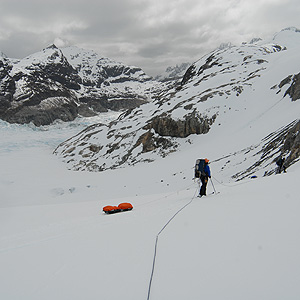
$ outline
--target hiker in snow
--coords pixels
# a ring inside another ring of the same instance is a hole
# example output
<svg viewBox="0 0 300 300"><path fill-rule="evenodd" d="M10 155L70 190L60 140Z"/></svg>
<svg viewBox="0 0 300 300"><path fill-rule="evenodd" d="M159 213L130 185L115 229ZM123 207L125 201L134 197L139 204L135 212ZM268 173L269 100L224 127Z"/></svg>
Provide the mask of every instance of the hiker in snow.
<svg viewBox="0 0 300 300"><path fill-rule="evenodd" d="M276 161L277 167L278 165L277 172L275 173L279 174L283 171L285 173L286 173L285 158L281 157Z"/></svg>
<svg viewBox="0 0 300 300"><path fill-rule="evenodd" d="M208 179L209 178L211 178L211 174L209 165L209 160L206 158L204 162L204 166L203 173L201 173L200 178L202 184L200 190L199 197L206 196L206 190Z"/></svg>

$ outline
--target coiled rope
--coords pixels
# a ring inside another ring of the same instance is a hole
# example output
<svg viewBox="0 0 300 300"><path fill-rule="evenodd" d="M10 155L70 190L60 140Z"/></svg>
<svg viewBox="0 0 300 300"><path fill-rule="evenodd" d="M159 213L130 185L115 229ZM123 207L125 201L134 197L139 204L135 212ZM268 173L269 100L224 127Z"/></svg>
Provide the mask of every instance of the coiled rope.
<svg viewBox="0 0 300 300"><path fill-rule="evenodd" d="M149 283L147 299L148 300L150 299L150 295L154 273L156 258L157 254L158 242L159 236L172 220L185 208L192 203L192 202L196 196L198 189L199 188L197 188L191 200L178 210L167 222L158 233L156 236L154 252L152 267L152 269Z"/></svg>

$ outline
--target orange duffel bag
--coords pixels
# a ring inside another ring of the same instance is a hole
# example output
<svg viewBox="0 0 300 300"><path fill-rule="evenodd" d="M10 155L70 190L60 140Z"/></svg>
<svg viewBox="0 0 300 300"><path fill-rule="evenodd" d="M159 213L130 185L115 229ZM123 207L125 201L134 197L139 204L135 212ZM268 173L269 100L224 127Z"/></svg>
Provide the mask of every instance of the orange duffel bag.
<svg viewBox="0 0 300 300"><path fill-rule="evenodd" d="M122 211L126 211L134 209L133 208L132 204L128 203L122 203L118 205L118 208L122 210Z"/></svg>
<svg viewBox="0 0 300 300"><path fill-rule="evenodd" d="M109 206L111 205L103 207L103 211L108 214L117 213L117 212L126 211L132 210L133 208L132 204L128 203L121 203L117 206Z"/></svg>
<svg viewBox="0 0 300 300"><path fill-rule="evenodd" d="M121 210L116 206L109 206L111 205L103 207L103 211L108 214L113 213L120 212Z"/></svg>

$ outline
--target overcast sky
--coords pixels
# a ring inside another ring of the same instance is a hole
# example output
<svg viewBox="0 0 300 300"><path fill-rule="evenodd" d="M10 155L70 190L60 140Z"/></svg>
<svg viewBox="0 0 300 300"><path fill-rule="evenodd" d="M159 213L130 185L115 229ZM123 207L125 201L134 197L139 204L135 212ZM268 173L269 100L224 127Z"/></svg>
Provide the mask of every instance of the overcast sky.
<svg viewBox="0 0 300 300"><path fill-rule="evenodd" d="M294 0L122 0L0 0L0 51L12 58L21 58L38 51L53 43L59 47L71 45L94 50L103 56L130 65L140 66L148 75L156 75L164 71L166 67L187 62L194 62L223 43L229 42L238 45L255 37L260 37L264 39L271 39L274 34L282 29L292 26L300 28L300 0Z"/></svg>

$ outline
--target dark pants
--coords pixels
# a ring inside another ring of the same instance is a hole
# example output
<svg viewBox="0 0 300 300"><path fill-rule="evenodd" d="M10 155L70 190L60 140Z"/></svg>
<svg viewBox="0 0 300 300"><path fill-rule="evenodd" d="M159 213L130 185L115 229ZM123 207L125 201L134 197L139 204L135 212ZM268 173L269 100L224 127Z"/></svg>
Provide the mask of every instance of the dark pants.
<svg viewBox="0 0 300 300"><path fill-rule="evenodd" d="M208 180L208 176L205 176L201 175L200 178L202 184L200 190L200 194L199 192L200 196L201 196L205 195L206 197L206 189Z"/></svg>
<svg viewBox="0 0 300 300"><path fill-rule="evenodd" d="M283 170L284 173L286 173L286 168L284 164L280 164L282 165L278 165L278 167L276 171L276 174L280 174Z"/></svg>

